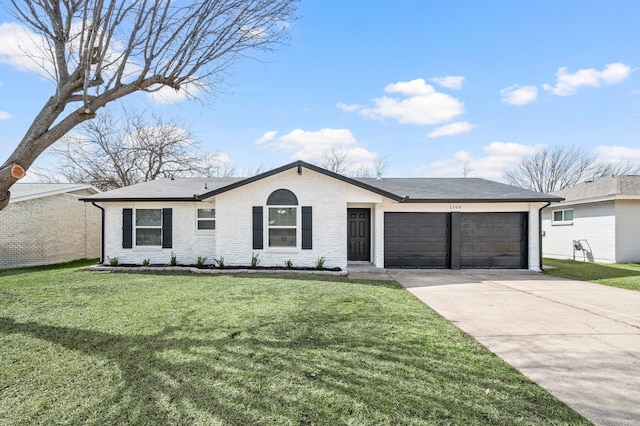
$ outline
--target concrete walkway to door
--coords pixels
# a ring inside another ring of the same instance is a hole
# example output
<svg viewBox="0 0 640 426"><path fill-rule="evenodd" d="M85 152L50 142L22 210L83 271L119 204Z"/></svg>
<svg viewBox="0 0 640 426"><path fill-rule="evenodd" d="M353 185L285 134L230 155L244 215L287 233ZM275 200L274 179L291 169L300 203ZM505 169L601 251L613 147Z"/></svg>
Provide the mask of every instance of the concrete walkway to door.
<svg viewBox="0 0 640 426"><path fill-rule="evenodd" d="M431 270L387 270L390 275L430 307L476 339L490 350L597 425L640 425L640 293L596 284L555 278L529 271Z"/></svg>

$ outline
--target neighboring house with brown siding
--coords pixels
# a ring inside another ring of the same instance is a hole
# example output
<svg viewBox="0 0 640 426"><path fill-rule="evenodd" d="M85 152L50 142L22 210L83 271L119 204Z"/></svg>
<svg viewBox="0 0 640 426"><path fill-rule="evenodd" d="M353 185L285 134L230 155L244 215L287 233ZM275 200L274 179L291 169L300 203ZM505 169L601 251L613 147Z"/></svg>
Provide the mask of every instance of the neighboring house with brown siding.
<svg viewBox="0 0 640 426"><path fill-rule="evenodd" d="M562 197L564 201L552 204L543 210L542 218L543 244L543 253L545 257L591 262L618 263L640 263L640 175L628 175L607 178L558 191L552 194ZM574 249L574 242L578 243Z"/></svg>
<svg viewBox="0 0 640 426"><path fill-rule="evenodd" d="M0 212L0 269L23 267L57 263L86 258L98 258L100 254L100 233L101 211L90 204L79 201L80 197L97 194L99 190L91 185L79 184L16 183L11 189L11 200L8 206Z"/></svg>

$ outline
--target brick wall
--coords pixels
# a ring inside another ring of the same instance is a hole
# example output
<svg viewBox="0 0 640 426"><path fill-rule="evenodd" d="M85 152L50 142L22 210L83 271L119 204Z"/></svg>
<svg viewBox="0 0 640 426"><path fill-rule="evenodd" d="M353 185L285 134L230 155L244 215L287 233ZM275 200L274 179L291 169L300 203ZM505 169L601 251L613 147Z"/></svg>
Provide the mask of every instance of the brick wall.
<svg viewBox="0 0 640 426"><path fill-rule="evenodd" d="M78 196L69 194L59 194L51 196L10 203L4 210L0 211L0 268L9 268L50 264L85 258L97 258L100 254L100 210L91 205L78 200Z"/></svg>
<svg viewBox="0 0 640 426"><path fill-rule="evenodd" d="M176 255L177 262L181 264L195 264L198 256L207 257L207 263L212 263L216 255L215 247L217 231L196 231L196 208L212 208L217 206L209 203L183 202L179 203L153 202L135 202L120 203L101 203L105 210L105 256L104 263L109 264L109 258L118 258L119 263L140 264L147 258L152 264L170 264L172 253ZM135 246L135 230L133 231L134 247L130 249L122 249L122 208L143 209L153 209L172 208L172 232L173 248L162 248L158 246ZM218 224L218 219L216 219L216 227Z"/></svg>

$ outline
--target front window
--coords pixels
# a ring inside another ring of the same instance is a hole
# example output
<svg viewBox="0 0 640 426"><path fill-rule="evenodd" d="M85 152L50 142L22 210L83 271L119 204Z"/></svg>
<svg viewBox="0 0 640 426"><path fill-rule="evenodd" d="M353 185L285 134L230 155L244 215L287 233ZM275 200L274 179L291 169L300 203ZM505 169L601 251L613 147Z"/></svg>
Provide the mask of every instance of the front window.
<svg viewBox="0 0 640 426"><path fill-rule="evenodd" d="M215 230L215 208L197 208L197 230Z"/></svg>
<svg viewBox="0 0 640 426"><path fill-rule="evenodd" d="M564 210L557 210L553 211L553 223L558 224L571 224L573 221L573 209L568 209Z"/></svg>
<svg viewBox="0 0 640 426"><path fill-rule="evenodd" d="M135 226L136 246L161 246L162 230L162 209L135 209Z"/></svg>
<svg viewBox="0 0 640 426"><path fill-rule="evenodd" d="M267 220L268 240L269 247L282 248L297 248L298 226L298 200L294 193L286 189L278 189L270 194L267 200L268 212Z"/></svg>
<svg viewBox="0 0 640 426"><path fill-rule="evenodd" d="M269 247L296 247L297 243L297 207L269 207L268 212L268 221L269 243Z"/></svg>

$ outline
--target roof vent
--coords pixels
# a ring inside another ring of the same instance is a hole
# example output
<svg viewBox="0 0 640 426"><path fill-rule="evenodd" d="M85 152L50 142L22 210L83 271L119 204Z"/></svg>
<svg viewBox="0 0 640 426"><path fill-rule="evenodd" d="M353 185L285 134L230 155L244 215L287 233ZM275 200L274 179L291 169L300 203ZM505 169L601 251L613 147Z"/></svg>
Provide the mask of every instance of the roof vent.
<svg viewBox="0 0 640 426"><path fill-rule="evenodd" d="M204 190L208 190L208 188L207 183L205 183L202 189Z"/></svg>
<svg viewBox="0 0 640 426"><path fill-rule="evenodd" d="M170 178L171 181L174 181L175 180L175 176L173 175L171 175Z"/></svg>

